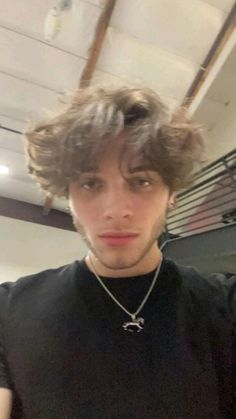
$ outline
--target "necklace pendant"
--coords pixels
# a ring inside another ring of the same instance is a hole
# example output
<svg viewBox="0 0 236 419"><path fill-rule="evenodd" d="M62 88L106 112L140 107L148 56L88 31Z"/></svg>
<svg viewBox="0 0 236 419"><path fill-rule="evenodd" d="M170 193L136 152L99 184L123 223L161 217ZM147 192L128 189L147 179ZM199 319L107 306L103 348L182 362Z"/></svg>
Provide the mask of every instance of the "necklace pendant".
<svg viewBox="0 0 236 419"><path fill-rule="evenodd" d="M135 332L140 332L143 328L144 323L144 319L140 317L141 318L135 318L135 316L133 316L131 321L125 322L123 325L123 329L132 333Z"/></svg>

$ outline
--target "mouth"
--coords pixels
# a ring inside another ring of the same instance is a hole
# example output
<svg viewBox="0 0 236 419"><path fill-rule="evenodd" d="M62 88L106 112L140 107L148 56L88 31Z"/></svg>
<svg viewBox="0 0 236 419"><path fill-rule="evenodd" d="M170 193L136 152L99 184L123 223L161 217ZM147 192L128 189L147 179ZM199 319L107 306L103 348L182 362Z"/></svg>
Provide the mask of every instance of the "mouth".
<svg viewBox="0 0 236 419"><path fill-rule="evenodd" d="M102 241L106 244L110 246L121 246L126 245L135 240L138 236L138 234L130 233L107 233L99 236Z"/></svg>

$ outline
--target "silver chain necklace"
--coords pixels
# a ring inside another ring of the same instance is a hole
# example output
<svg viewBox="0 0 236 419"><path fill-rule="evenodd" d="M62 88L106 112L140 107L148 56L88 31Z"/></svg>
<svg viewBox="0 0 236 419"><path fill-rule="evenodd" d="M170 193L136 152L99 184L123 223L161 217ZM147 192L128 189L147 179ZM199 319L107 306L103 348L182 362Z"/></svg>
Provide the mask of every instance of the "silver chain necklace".
<svg viewBox="0 0 236 419"><path fill-rule="evenodd" d="M163 257L161 260L156 270L151 284L143 300L136 311L132 313L125 308L115 297L103 282L99 276L96 272L94 265L90 256L89 255L89 260L92 267L92 271L95 276L103 288L115 303L126 313L131 317L131 321L125 322L122 326L124 330L132 332L140 332L143 328L144 323L144 319L141 317L136 318L138 314L141 310L147 301L155 284L159 274L162 263Z"/></svg>

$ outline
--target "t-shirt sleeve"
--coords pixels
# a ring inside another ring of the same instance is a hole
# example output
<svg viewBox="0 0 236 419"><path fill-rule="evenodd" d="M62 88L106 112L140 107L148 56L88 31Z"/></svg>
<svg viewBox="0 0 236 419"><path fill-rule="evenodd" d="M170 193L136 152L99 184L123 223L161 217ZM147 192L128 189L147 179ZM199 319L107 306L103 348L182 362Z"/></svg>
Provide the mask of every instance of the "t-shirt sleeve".
<svg viewBox="0 0 236 419"><path fill-rule="evenodd" d="M232 414L232 418L236 418L236 275L234 274L227 273L225 274L221 274L213 275L214 279L217 281L224 293L227 302L228 310L230 314L232 331L232 366L233 388L233 401Z"/></svg>
<svg viewBox="0 0 236 419"><path fill-rule="evenodd" d="M3 284L1 285L0 286L0 387L12 389L11 381L9 372L7 364L6 355L5 351L4 344L5 326L6 328L5 321L6 313L8 298L8 286L4 284Z"/></svg>
<svg viewBox="0 0 236 419"><path fill-rule="evenodd" d="M224 280L224 286L227 294L227 298L230 312L232 320L232 348L233 368L233 385L234 383L233 392L234 396L233 407L233 417L235 417L236 419L236 275L231 275L233 276L230 276Z"/></svg>

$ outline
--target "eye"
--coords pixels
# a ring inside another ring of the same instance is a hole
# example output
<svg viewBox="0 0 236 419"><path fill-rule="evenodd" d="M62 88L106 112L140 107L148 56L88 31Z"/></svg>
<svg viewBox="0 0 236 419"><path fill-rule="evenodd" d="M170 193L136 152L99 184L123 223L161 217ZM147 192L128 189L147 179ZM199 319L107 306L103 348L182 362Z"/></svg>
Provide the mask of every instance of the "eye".
<svg viewBox="0 0 236 419"><path fill-rule="evenodd" d="M152 184L152 180L150 179L144 178L138 177L140 178L136 178L130 179L130 181L129 182L134 189L144 189L149 188Z"/></svg>
<svg viewBox="0 0 236 419"><path fill-rule="evenodd" d="M85 180L80 182L80 187L83 189L90 191L95 191L101 188L102 186L102 182L95 178L90 178L92 179Z"/></svg>

